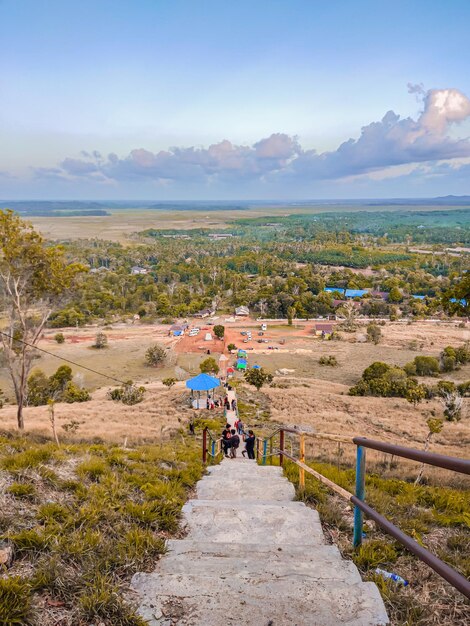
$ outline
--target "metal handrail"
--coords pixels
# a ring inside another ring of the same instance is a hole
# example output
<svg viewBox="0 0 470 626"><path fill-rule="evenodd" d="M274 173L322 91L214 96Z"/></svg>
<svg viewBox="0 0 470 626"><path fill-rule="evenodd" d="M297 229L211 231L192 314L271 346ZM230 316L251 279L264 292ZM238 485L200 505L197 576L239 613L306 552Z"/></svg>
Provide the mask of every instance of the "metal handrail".
<svg viewBox="0 0 470 626"><path fill-rule="evenodd" d="M207 457L210 456L213 458L215 458L221 454L222 450L220 440L214 437L207 426L203 430L203 464L207 463ZM208 437L211 442L211 449L209 452L208 445Z"/></svg>
<svg viewBox="0 0 470 626"><path fill-rule="evenodd" d="M384 531L392 536L416 556L428 565L437 573L465 596L470 599L470 582L461 574L452 568L414 540L365 502L365 462L366 458L365 449L369 448L397 456L465 474L470 474L470 461L465 459L427 452L411 448L368 439L363 437L344 438L345 443L355 444L357 448L356 461L356 479L355 496L318 472L305 464L305 436L315 436L334 441L343 440L340 436L323 435L303 432L296 429L280 427L266 437L257 439L257 450L259 458L259 442L263 441L262 463L266 464L267 457L279 455L281 466L285 457L296 464L299 468L299 488L305 488L305 472L311 474L321 482L354 505L354 547L358 548L362 543L363 513L375 521ZM300 460L284 450L284 432L300 435ZM267 448L267 442L280 433L280 447L268 453Z"/></svg>
<svg viewBox="0 0 470 626"><path fill-rule="evenodd" d="M433 453L379 441L374 440L370 440L364 437L354 437L352 440L355 445L376 450L427 464L446 469L470 475L470 460Z"/></svg>

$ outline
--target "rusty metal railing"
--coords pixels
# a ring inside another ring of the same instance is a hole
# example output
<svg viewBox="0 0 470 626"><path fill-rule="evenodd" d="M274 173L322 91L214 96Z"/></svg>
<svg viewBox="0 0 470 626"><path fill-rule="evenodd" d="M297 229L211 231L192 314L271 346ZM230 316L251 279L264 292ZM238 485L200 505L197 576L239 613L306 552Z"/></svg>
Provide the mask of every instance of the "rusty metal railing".
<svg viewBox="0 0 470 626"><path fill-rule="evenodd" d="M470 475L470 460L432 453L379 441L371 440L364 437L346 437L303 432L297 429L282 427L257 442L257 455L263 465L268 457L278 456L282 467L285 457L299 467L299 489L305 489L305 472L309 473L333 491L354 505L354 527L353 544L356 549L362 544L363 530L363 515L373 519L380 527L431 568L465 596L470 599L470 582L462 575L418 543L370 506L365 501L366 450L367 448L441 468ZM351 493L310 467L305 462L305 437L315 437L332 441L354 444L356 449L355 495ZM285 450L285 433L299 435L299 459ZM279 448L274 450L272 444L268 454L268 441L279 435Z"/></svg>

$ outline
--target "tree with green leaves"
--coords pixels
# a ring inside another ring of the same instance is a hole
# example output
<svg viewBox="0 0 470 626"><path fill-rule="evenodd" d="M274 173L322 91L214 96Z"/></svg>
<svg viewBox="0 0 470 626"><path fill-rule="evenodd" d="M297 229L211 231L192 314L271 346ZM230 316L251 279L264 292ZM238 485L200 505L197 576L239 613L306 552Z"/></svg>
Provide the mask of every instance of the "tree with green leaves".
<svg viewBox="0 0 470 626"><path fill-rule="evenodd" d="M213 328L214 333L219 339L223 339L225 332L225 327L222 325L215 325Z"/></svg>
<svg viewBox="0 0 470 626"><path fill-rule="evenodd" d="M85 267L78 263L67 263L62 246L49 246L41 235L30 225L13 212L14 211L0 211L0 289L6 323L1 337L5 362L12 380L17 406L17 421L19 430L24 428L23 410L27 391L27 382L38 343L46 323L52 312L66 297L75 283L78 274L84 271Z"/></svg>
<svg viewBox="0 0 470 626"><path fill-rule="evenodd" d="M266 384L271 383L273 379L273 375L262 368L253 368L246 371L244 377L246 381L251 385L255 387L258 391Z"/></svg>
<svg viewBox="0 0 470 626"><path fill-rule="evenodd" d="M293 323L293 319L296 313L296 311L295 307L291 306L290 305L287 309L287 318L288 324L290 327Z"/></svg>
<svg viewBox="0 0 470 626"><path fill-rule="evenodd" d="M203 360L200 364L200 369L201 373L213 374L217 374L219 371L219 367L216 361L213 357L207 357L207 358Z"/></svg>

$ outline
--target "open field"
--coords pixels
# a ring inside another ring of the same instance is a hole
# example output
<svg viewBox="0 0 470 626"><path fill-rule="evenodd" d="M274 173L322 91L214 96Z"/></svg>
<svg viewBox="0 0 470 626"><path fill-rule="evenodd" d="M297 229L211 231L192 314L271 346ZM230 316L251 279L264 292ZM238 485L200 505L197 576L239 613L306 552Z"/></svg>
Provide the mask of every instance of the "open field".
<svg viewBox="0 0 470 626"><path fill-rule="evenodd" d="M377 212L412 211L445 211L459 210L460 206L422 206L364 205L356 204L351 206L331 203L309 205L305 203L280 205L261 204L253 204L248 208L212 210L206 212L202 209L188 210L177 210L130 208L125 209L105 208L109 215L103 216L43 217L36 216L27 218L46 238L54 240L89 238L128 243L132 242L131 234L148 228L167 229L181 229L188 230L196 228L220 229L227 227L235 220L242 218L254 218L268 216L280 217L295 214L341 212L341 213L363 211Z"/></svg>
<svg viewBox="0 0 470 626"><path fill-rule="evenodd" d="M270 344L257 344L254 320L226 324L226 341L204 342L204 329L198 337L170 338L167 325L123 325L104 329L109 339L109 347L100 351L91 348L98 328L64 329L65 343L58 345L53 339L56 329L47 331L40 343L41 348L124 381L131 379L149 389L144 402L131 408L105 399L107 391L114 383L99 375L83 371L83 382L92 392L92 400L82 404L57 404L58 427L72 420L80 421L77 438L98 436L111 441L121 441L127 436L139 441L153 439L187 422L191 411L187 407L187 394L182 381L169 392L161 383L162 378L175 375L175 365L184 369L187 376L198 373L201 360L205 358L207 348L216 359L231 341L243 347L254 346L248 353L249 365L259 364L274 373L284 368L292 371L287 376L277 376L275 382L282 387L265 389L272 419L280 422L314 427L318 432L370 436L420 447L426 435L426 419L433 412L440 415L441 409L437 401L423 403L416 408L404 400L395 398L351 397L347 395L348 387L356 382L363 370L376 360L403 365L419 354L437 355L445 345L460 345L468 339L469 331L452 323L433 324L421 322L410 325L388 324L382 328L383 338L379 345L355 342L357 333L343 333L342 341L325 341L312 335L312 322L290 327L279 324L268 324L268 330L264 337L270 337ZM437 451L463 457L464 446L470 444L470 420L464 418L457 424L448 424L431 446ZM169 347L169 363L163 368L149 368L144 364L145 350L156 341ZM50 432L47 407L26 408L25 419L27 430ZM1 409L0 417L2 428L15 428L15 406L11 405ZM50 375L62 362L51 356L43 355L35 363ZM470 379L470 364L445 377L457 382ZM318 362L321 355L335 355L339 367L322 367ZM255 339L251 343L241 344L240 330L252 327ZM7 374L3 368L1 386L11 395ZM409 344L416 341L423 346L420 350L412 349ZM268 350L267 345L275 345L279 350ZM81 370L73 365L74 374ZM198 322L201 328L212 328Z"/></svg>

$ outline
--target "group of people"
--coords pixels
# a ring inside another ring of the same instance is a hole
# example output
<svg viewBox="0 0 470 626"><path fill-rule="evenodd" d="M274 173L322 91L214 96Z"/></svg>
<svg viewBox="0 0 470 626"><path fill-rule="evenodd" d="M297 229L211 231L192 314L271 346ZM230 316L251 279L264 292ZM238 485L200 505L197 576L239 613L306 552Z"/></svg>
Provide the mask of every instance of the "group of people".
<svg viewBox="0 0 470 626"><path fill-rule="evenodd" d="M230 403L228 396L225 396L223 403L224 408L227 410L228 410L236 411L237 405L236 400L234 397Z"/></svg>
<svg viewBox="0 0 470 626"><path fill-rule="evenodd" d="M245 448L242 452L243 457L248 456L248 459L255 459L255 452L254 450L256 438L252 429L247 432L243 431L243 423L238 419L233 428L228 422L223 430L221 440L224 454L226 458L236 458L238 448L240 447L241 437L245 444Z"/></svg>
<svg viewBox="0 0 470 626"><path fill-rule="evenodd" d="M206 403L206 409L208 410L212 410L216 408L218 408L222 406L222 401L218 399L215 399L208 395Z"/></svg>

